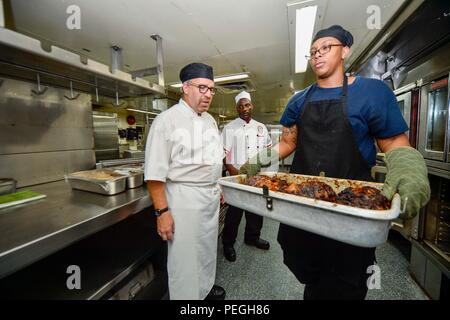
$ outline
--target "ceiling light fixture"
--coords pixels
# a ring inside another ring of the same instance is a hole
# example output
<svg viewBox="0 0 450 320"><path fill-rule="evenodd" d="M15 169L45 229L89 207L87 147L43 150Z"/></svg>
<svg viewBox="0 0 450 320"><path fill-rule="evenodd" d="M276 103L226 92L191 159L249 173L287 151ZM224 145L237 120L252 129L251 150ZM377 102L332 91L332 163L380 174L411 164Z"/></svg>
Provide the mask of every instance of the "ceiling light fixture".
<svg viewBox="0 0 450 320"><path fill-rule="evenodd" d="M214 82L217 84L230 81L241 80L250 78L250 77L249 73L239 73L237 74L233 74L218 76L214 78ZM182 87L182 83L178 82L178 83L171 84L170 86L174 88L178 88Z"/></svg>
<svg viewBox="0 0 450 320"><path fill-rule="evenodd" d="M141 110L129 108L128 108L125 110L136 112L142 113L155 115L159 115L159 113L152 112Z"/></svg>
<svg viewBox="0 0 450 320"><path fill-rule="evenodd" d="M234 74L219 76L215 78L214 77L214 81L217 83L220 83L230 81L246 79L250 77L248 73L237 73L239 74Z"/></svg>
<svg viewBox="0 0 450 320"><path fill-rule="evenodd" d="M308 62L305 56L309 54L309 52L312 40L316 17L317 11L317 6L308 6L296 10L296 22L295 45L295 73L301 73L306 72L307 68Z"/></svg>
<svg viewBox="0 0 450 320"><path fill-rule="evenodd" d="M303 0L305 1L300 1L289 3L288 2L287 7L300 5L303 4L315 1L316 0Z"/></svg>
<svg viewBox="0 0 450 320"><path fill-rule="evenodd" d="M117 118L116 115L112 116L100 115L95 115L94 113L93 117L96 118L112 119L116 119Z"/></svg>

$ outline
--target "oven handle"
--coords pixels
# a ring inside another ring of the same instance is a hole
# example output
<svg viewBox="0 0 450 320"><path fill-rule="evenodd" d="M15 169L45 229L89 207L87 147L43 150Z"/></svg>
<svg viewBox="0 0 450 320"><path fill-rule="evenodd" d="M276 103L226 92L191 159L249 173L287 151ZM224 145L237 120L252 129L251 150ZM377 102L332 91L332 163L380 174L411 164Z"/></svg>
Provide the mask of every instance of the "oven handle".
<svg viewBox="0 0 450 320"><path fill-rule="evenodd" d="M449 138L450 132L450 119L449 121L450 113L450 81L448 81L448 87L447 106L447 117L446 121L447 121L445 138L444 151L444 162L447 163L449 159L448 158L449 147L450 137ZM450 74L449 72L449 78L447 79L450 79Z"/></svg>

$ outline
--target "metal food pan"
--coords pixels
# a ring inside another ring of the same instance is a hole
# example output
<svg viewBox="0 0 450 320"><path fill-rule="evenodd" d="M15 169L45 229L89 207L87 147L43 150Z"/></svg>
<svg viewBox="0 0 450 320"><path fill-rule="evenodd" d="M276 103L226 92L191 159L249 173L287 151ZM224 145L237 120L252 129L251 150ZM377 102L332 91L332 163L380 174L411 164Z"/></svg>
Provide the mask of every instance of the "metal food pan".
<svg viewBox="0 0 450 320"><path fill-rule="evenodd" d="M225 200L229 204L259 215L278 221L285 224L349 244L364 247L375 247L386 242L392 219L396 219L400 213L400 197L397 193L392 200L390 210L373 210L358 208L279 192L271 191L264 195L263 189L238 183L247 176L241 175L221 178L219 180ZM272 176L276 174L290 181L300 182L312 178L327 183L338 193L349 186L370 186L380 189L383 184L359 181L289 174L281 174L266 172L265 175Z"/></svg>
<svg viewBox="0 0 450 320"><path fill-rule="evenodd" d="M143 171L144 169L144 163L128 163L130 164L126 164L118 166L118 168L123 168L133 170L139 170Z"/></svg>
<svg viewBox="0 0 450 320"><path fill-rule="evenodd" d="M130 174L130 176L128 176L126 184L127 188L131 188L129 189L140 187L143 185L144 179L144 174L142 173L138 173L136 174Z"/></svg>
<svg viewBox="0 0 450 320"><path fill-rule="evenodd" d="M86 171L76 172L65 176L66 182L74 189L82 190L101 194L106 195L114 195L125 191L126 187L126 182L127 176L112 172L111 173L114 177L107 180L95 179L84 176L84 173L91 173L97 170L92 170L90 171ZM101 169L101 171L105 171L105 169Z"/></svg>
<svg viewBox="0 0 450 320"><path fill-rule="evenodd" d="M14 179L6 178L0 178L0 195L2 195L14 193L16 192L16 182Z"/></svg>
<svg viewBox="0 0 450 320"><path fill-rule="evenodd" d="M127 176L126 185L128 189L136 188L142 186L144 181L144 174L143 170L137 169L130 167L120 166L122 167L112 168L114 172L125 175Z"/></svg>

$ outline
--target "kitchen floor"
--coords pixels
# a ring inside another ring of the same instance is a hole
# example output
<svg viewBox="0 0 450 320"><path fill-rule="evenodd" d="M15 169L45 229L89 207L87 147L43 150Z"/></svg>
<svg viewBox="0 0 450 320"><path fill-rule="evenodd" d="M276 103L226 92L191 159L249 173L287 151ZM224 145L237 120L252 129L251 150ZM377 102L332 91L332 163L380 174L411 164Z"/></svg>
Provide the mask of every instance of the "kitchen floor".
<svg viewBox="0 0 450 320"><path fill-rule="evenodd" d="M216 284L223 286L227 294L226 298L230 300L299 300L303 299L304 286L298 282L296 278L282 262L282 251L276 239L279 223L275 221L265 218L261 238L269 241L271 245L270 249L266 251L245 245L243 241L243 234L245 226L245 216L241 222L235 248L238 259L234 262L229 262L224 258L221 241L219 237L217 264ZM426 295L411 277L408 271L410 246L408 242L402 236L395 232L391 232L388 242L378 248L376 252L378 264L381 270L381 289L375 289L369 290L366 299L371 300L424 300L428 299Z"/></svg>

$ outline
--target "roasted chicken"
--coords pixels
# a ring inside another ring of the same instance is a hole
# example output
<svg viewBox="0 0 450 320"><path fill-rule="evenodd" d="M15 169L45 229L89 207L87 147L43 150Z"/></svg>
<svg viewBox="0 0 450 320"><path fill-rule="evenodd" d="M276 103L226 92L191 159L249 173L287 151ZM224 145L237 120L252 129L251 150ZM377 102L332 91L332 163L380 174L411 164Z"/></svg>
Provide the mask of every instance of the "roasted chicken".
<svg viewBox="0 0 450 320"><path fill-rule="evenodd" d="M272 191L277 191L284 192L283 190L285 189L287 185L286 181L275 177L261 176L255 176L248 179L247 182L248 185L261 188L265 186L266 186Z"/></svg>
<svg viewBox="0 0 450 320"><path fill-rule="evenodd" d="M348 187L338 194L334 191L332 187L326 183L312 178L300 183L289 182L285 179L275 176L271 177L263 175L257 175L246 180L244 183L248 185L261 188L267 186L272 191L276 191L301 196L350 206L376 210L385 210L389 209L391 205L390 201L381 194L380 190L368 186Z"/></svg>
<svg viewBox="0 0 450 320"><path fill-rule="evenodd" d="M302 196L315 199L327 201L331 202L335 202L336 198L336 194L332 188L324 182L311 180L304 182L299 185L300 191L299 195Z"/></svg>
<svg viewBox="0 0 450 320"><path fill-rule="evenodd" d="M282 190L279 191L306 197L316 199L333 202L336 200L336 194L330 186L325 183L318 181L313 180L309 180L300 184L292 183Z"/></svg>
<svg viewBox="0 0 450 320"><path fill-rule="evenodd" d="M347 188L338 194L336 201L337 203L351 206L369 209L376 210L386 210L390 208L391 204L389 200L381 194L380 190L367 186L362 187Z"/></svg>

